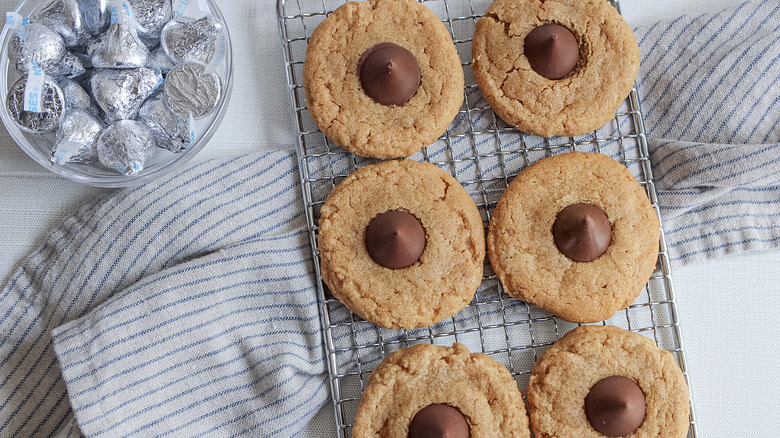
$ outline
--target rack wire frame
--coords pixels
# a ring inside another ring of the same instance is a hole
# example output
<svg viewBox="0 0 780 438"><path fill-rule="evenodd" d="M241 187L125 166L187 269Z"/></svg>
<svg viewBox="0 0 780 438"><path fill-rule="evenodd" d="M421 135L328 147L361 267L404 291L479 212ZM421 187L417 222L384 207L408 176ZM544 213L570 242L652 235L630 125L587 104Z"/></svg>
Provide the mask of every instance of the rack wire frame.
<svg viewBox="0 0 780 438"><path fill-rule="evenodd" d="M529 376L538 357L559 338L578 325L561 320L545 310L506 295L486 257L483 281L472 302L458 314L428 328L395 331L378 327L353 314L331 295L321 277L316 237L319 210L331 190L355 169L380 161L356 156L338 147L321 132L308 114L302 82L302 72L306 49L311 33L330 13L343 4L345 0L277 0L277 12L294 125L297 130L297 150L303 197L317 279L318 297L325 353L338 438L350 437L357 407L371 371L392 351L422 342L448 346L455 342L465 344L470 350L487 354L507 367L525 396ZM520 132L497 117L483 97L471 70L471 41L475 24L492 0L419 0L433 10L449 30L461 59L466 79L463 106L448 130L435 144L424 148L410 158L435 164L451 173L472 196L480 211L486 229L500 195L519 171L541 158L574 150L604 153L625 164L644 188L660 220L660 213L650 162L640 101L635 86L613 119L605 127L584 136L543 138ZM649 337L672 354L691 385L686 366L666 241L662 228L657 266L643 291L633 304L601 324L618 326ZM696 438L695 416L692 402L688 438ZM619 10L619 0L605 0Z"/></svg>

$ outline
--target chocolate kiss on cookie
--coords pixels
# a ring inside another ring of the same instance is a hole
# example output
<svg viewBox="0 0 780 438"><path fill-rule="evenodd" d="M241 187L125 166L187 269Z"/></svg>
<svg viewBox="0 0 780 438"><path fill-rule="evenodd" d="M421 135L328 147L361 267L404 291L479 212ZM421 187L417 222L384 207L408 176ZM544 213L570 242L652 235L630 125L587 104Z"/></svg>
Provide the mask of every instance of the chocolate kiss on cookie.
<svg viewBox="0 0 780 438"><path fill-rule="evenodd" d="M570 259L579 262L590 262L603 255L611 241L611 225L607 216L601 209L593 205L584 203L578 203L566 207L558 214L552 228L552 232L555 243L560 252Z"/></svg>
<svg viewBox="0 0 780 438"><path fill-rule="evenodd" d="M593 386L585 399L585 411L588 421L595 430L604 435L611 437L621 437L632 434L642 425L645 419L646 404L644 393L634 380L618 375L602 379Z"/></svg>
<svg viewBox="0 0 780 438"><path fill-rule="evenodd" d="M445 404L433 404L424 408L417 413L410 424L408 438L469 438L470 433L469 427L464 417L457 409Z"/></svg>
<svg viewBox="0 0 780 438"><path fill-rule="evenodd" d="M413 265L421 257L426 245L426 237L424 228L418 219L410 213L400 210L392 210L378 215L371 221L366 229L365 240L366 248L371 258L380 265L392 269L401 269Z"/></svg>
<svg viewBox="0 0 780 438"><path fill-rule="evenodd" d="M401 105L409 101L416 93L421 83L421 71L416 58L410 51L396 44L387 42L375 45L362 54L357 65L357 70L361 85L365 93L375 101L383 105L390 106Z"/></svg>
<svg viewBox="0 0 780 438"><path fill-rule="evenodd" d="M579 44L573 33L567 28L561 25L553 23L549 23L537 27L528 34L524 43L524 51L532 69L542 76L549 79L561 79L573 71L579 60Z"/></svg>

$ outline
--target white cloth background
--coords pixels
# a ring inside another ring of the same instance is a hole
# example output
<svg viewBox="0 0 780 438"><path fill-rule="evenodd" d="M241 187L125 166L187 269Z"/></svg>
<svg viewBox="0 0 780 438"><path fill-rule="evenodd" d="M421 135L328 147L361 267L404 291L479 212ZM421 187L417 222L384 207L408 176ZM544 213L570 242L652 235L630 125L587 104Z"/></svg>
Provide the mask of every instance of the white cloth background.
<svg viewBox="0 0 780 438"><path fill-rule="evenodd" d="M680 312L701 436L775 436L780 424L776 411L780 399L776 344L778 328L776 284L780 284L780 254L749 254L687 267L674 272ZM272 1L218 0L226 16L234 43L236 78L233 100L225 120L209 146L199 156L197 160L294 144L294 139L275 15L275 6ZM14 266L44 241L50 230L55 228L82 203L105 190L89 188L54 178L31 160L3 133L0 137L0 245L0 277L7 278ZM739 2L730 0L712 1L668 0L649 3L641 0L622 0L622 9L630 24L636 25L688 13L718 9ZM332 408L328 404L309 429L308 436L332 436ZM6 10L13 8L15 1L1 0L0 5Z"/></svg>

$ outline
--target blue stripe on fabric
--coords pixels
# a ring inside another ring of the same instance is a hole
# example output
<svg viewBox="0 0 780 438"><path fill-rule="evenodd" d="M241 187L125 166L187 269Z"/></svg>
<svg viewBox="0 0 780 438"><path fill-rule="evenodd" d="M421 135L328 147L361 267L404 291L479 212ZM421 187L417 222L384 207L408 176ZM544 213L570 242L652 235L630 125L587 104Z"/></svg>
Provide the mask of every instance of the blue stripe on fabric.
<svg viewBox="0 0 780 438"><path fill-rule="evenodd" d="M747 57L750 52L756 45L750 44L725 71L714 86L715 89L720 89L723 84L729 76L734 75L737 67L746 63L740 61L745 57ZM725 94L721 103L715 110L711 112L710 117L703 125L701 131L704 131L720 109L724 103L737 87L741 85L740 81L734 81L736 82L729 91ZM755 66L758 61L766 53L761 49L754 58L746 64L748 69L738 76L743 77ZM682 131L686 134L694 122L700 123L702 121L697 117L692 117ZM780 35L771 42L767 48L769 51L780 39ZM698 94L700 87L697 87L694 91L693 95L689 97L687 104ZM665 137L671 131L672 127L671 125L661 137ZM694 141L698 140L700 136L697 135ZM779 25L774 31L776 32L780 27Z"/></svg>
<svg viewBox="0 0 780 438"><path fill-rule="evenodd" d="M710 80L713 74L715 74L720 66L719 65L706 72L701 80L698 84L688 96L686 101L677 113L671 120L678 120L682 114L686 111L693 100ZM752 47L753 40L761 29L778 10L780 10L780 4L767 16L766 16L754 30L754 36L745 40L744 44L749 46L739 55L737 59L732 65L732 69L749 51ZM676 125L670 123L665 132L660 135L662 138L667 136ZM658 120L665 120L672 106L668 106L661 115ZM687 87L692 79L698 77L698 75L691 75L683 87ZM718 83L721 83L723 79L729 72L728 70ZM689 123L682 132L684 132L690 127ZM754 9L751 15L756 13L759 9ZM742 27L746 26L743 23ZM727 42L725 40L723 44Z"/></svg>
<svg viewBox="0 0 780 438"><path fill-rule="evenodd" d="M68 265L73 258L72 257L67 260L65 265L58 275L55 279L51 286L51 289L54 290L58 289L57 282L61 274L65 272ZM132 190L117 202L111 211L119 206L123 203L125 199L129 198L132 194L142 189L139 187ZM3 358L0 362L0 368L2 368L10 358L16 351L17 348L13 348L7 357ZM59 308L59 305L69 289L66 287L62 287L62 293L58 301L53 307L55 308ZM29 353L34 350L34 348L37 344L43 337L39 336L28 351L28 353L23 357L21 361L24 361ZM108 215L104 215L99 218L95 223L91 231L94 232L97 228L97 226L101 221L106 220ZM47 307L53 300L46 300L42 309L40 313L45 314ZM68 284L71 284L77 273L81 271L81 267L83 266L83 259L82 264L77 268ZM111 227L117 222L113 221L109 226L109 228L102 234L98 240L98 242L102 239ZM65 311L63 317L57 325L61 325L64 321L69 315L69 311ZM95 243L85 257L85 259L88 258L92 251L97 245L97 243ZM77 240L75 235L68 244L73 243ZM232 160L227 163L217 166L218 169L235 160ZM85 229L90 222L84 222L82 229ZM62 249L62 254L66 253L69 246ZM31 330L32 326L29 326L25 332L26 334ZM153 189L153 191L158 190L162 186L158 186ZM16 369L7 377L10 378L14 374ZM52 326L51 322L46 326L48 330L48 328ZM95 215L99 210L100 209L95 209ZM189 181L196 181L196 178L194 178ZM31 286L28 284L25 289ZM12 331L9 331L8 334L12 334ZM43 261L39 266L43 266ZM48 334L45 330L43 334ZM159 197L155 202L159 201ZM22 339L26 339L25 335ZM0 386L1 386L6 382L3 382ZM20 302L18 301L14 306ZM21 297L24 294L20 294Z"/></svg>
<svg viewBox="0 0 780 438"><path fill-rule="evenodd" d="M235 181L226 188L203 198L198 199L194 204L177 213L177 215L162 227L155 226L155 230L154 237L147 242L146 248L169 227L178 219L202 205L206 204L210 201L224 195L228 194L250 182L252 179L256 178L256 174L251 173L245 177ZM168 206L160 211L150 220L136 232L136 234L125 243L125 249L130 248L140 236L144 235L147 231L163 214L175 205L179 203L179 198ZM97 295L97 293L104 285L113 272L113 269L108 269L98 284L96 290L86 305L90 307ZM242 167L241 169L249 169L262 160L257 160ZM114 261L111 265L117 265L124 256L123 251ZM290 158L286 155L283 159L277 160L274 164L278 165L283 161ZM86 286L91 279L90 275L82 284L82 288ZM212 184L195 191L200 192L217 184ZM272 166L268 166L260 172L271 170ZM208 212L210 214L217 211L213 209ZM116 285L113 292L116 292L119 285ZM108 249L104 254L105 257L108 253ZM231 202L226 203L228 206Z"/></svg>
<svg viewBox="0 0 780 438"><path fill-rule="evenodd" d="M765 231L780 230L780 225L773 225L771 226L749 226L734 228L723 229L691 237L671 244L670 247L676 247L691 242L709 238L713 236L717 236L728 233L734 233L751 230L760 230Z"/></svg>
<svg viewBox="0 0 780 438"><path fill-rule="evenodd" d="M43 415L41 420L33 431L32 436L37 436L40 432L42 428L52 417L59 406L64 402L67 397L67 391L62 391L58 399L55 403L45 415ZM29 414L23 423L15 429L11 436L16 437L22 436L22 430L33 418L40 417L40 413L38 409L44 401L42 400ZM68 413L59 420L58 425L62 423L63 421L72 411L68 409ZM59 431L59 426L56 426L50 430ZM48 398L49 392L47 394L46 400Z"/></svg>
<svg viewBox="0 0 780 438"><path fill-rule="evenodd" d="M219 265L263 255L284 254L296 253L308 247L307 244L279 249L264 249L248 253L233 255L177 270L154 278L127 290L120 295L116 297L114 301L120 300L129 295L138 293L141 289L149 287L159 282L165 282L169 279L183 274L208 268L219 268ZM201 283L206 279L201 279L161 289L153 294L147 295L144 299L111 311L107 313L103 313L96 319L84 320L60 333L54 343L58 345L74 336L78 336L83 329L85 324L93 325L102 321L107 318L113 317L119 313L174 291ZM230 276L255 270L258 267L249 267L218 274L208 278L209 280L222 279ZM304 262L311 262L310 258L304 260ZM63 337L67 332L72 334ZM100 307L95 310L103 309Z"/></svg>
<svg viewBox="0 0 780 438"><path fill-rule="evenodd" d="M142 271L134 281L144 277L157 257L164 253L179 237L185 236L192 227L226 207L238 202L279 182L285 177L297 171L297 167L293 166L280 176L238 197L232 198L213 207L208 211L191 221L184 227L161 248L154 247L153 243L168 229L176 225L179 219L189 213L192 208L187 209L179 213L168 221L157 228L157 232L149 239L141 250L136 253L135 257L117 282L112 293L115 293L135 265L146 253L148 248L154 248L156 252ZM237 182L228 189L203 199L202 202L197 202L193 207L203 204L227 193L256 177L256 175L251 175L241 181ZM283 162L295 158L291 156L287 156L269 165L257 173L263 174L278 166ZM139 236L147 230L143 228L129 241L128 248L132 245ZM297 182L291 186L285 188L278 193L280 195L297 186ZM273 200L273 195L266 198L257 205L263 205ZM106 275L101 285L105 282Z"/></svg>
<svg viewBox="0 0 780 438"><path fill-rule="evenodd" d="M677 148L671 153L664 157L665 158L675 155L680 152L687 150L699 148L704 148L708 149L708 155L715 155L715 154L733 149L734 145L719 145L722 147L717 147L713 146L709 147L703 144L699 143L698 144L685 146L683 147ZM681 167L686 166L694 162L701 160L701 155L691 155L685 159L676 163L667 169L663 170L664 175L658 179L662 180L668 177L676 170ZM660 168L659 162L654 164L655 168ZM674 186L674 184L669 186Z"/></svg>
<svg viewBox="0 0 780 438"><path fill-rule="evenodd" d="M661 82L662 78L667 77L680 77L688 68L695 67L695 71L699 71L703 67L704 63L696 65L692 62L683 63L679 62L684 53L680 53L658 77L645 94L648 99L648 104L652 97L656 94L655 89ZM720 36L724 30L739 13L747 3L742 3L732 14L726 21L722 23L718 29L711 34L710 38L700 47L709 47L713 41ZM660 102L662 97L666 95L673 82L669 81L663 91L658 94L658 99L649 106L649 110L645 113L650 115L654 114L655 108ZM708 60L727 42L724 42L708 53L701 59ZM732 34L737 35L752 18L756 11L754 11L739 28ZM670 73L671 68L679 65L683 66L674 74Z"/></svg>
<svg viewBox="0 0 780 438"><path fill-rule="evenodd" d="M278 316L240 324L232 326L214 335L174 349L163 355L123 370L97 383L93 386L71 394L71 400L95 390L101 386L114 379L141 369L166 358L172 355L232 333L240 329L277 322L291 322L308 323L319 318L319 314L305 318L285 316ZM189 328L155 343L159 345L179 336L190 333L226 318L243 313L255 311L253 308L235 310L206 323L202 323L197 326ZM153 346L145 346L114 358L100 365L101 369L147 349ZM67 383L71 384L83 378L94 374L94 369L87 373L70 379L65 379ZM304 308L302 305L297 307Z"/></svg>
<svg viewBox="0 0 780 438"><path fill-rule="evenodd" d="M22 359L18 361L15 367L10 374L6 376L6 381L12 377L20 368L30 353L32 353L39 342L44 339L48 339L49 334L48 331L43 331L37 338L30 349L25 354ZM28 368L27 372L18 385L11 392L9 396L3 401L3 405L7 404L17 393L21 387L35 371L36 367L32 367ZM51 343L47 343L38 358L36 359L35 364L37 365L41 360L49 351ZM77 302L78 296L73 298L73 300L68 308L63 314L62 320L60 324L68 317L71 307ZM14 347L14 351L3 360L7 361L11 356L19 347L23 341L20 340ZM30 325L25 333L28 333L43 313L42 311L31 325ZM96 268L93 267L90 273L90 277L95 272ZM25 399L27 401L34 390L32 390ZM64 290L60 298L64 297L66 290ZM15 415L15 412L8 420L10 421ZM99 290L93 294L93 300ZM2 431L5 426L0 426L0 431ZM35 385L32 387L37 387L40 383L40 381ZM119 239L112 241L111 246ZM24 405L19 405L17 411ZM81 288L82 290L86 284L86 281ZM129 223L125 228L126 230L129 226ZM43 380L45 377L45 372L42 378ZM56 364L56 359L52 362ZM55 308L59 308L58 304Z"/></svg>
<svg viewBox="0 0 780 438"><path fill-rule="evenodd" d="M249 374L260 366L270 361L278 361L280 363L285 364L288 357L300 360L312 366L317 365L325 360L321 357L311 361L298 354L290 352L282 352L269 356L263 357L252 364L236 372L219 376L193 387L189 387L185 390L180 392L154 404L147 405L142 409L133 411L133 414L126 417L118 424L155 410L188 395L199 392L210 386L225 381L229 381L238 377ZM104 411L100 415L83 422L81 426L86 426L96 421L100 421L109 415L127 405L135 402L157 392L163 388L157 388L133 399L128 400L119 405ZM273 376L277 372L294 368L290 365L280 365L271 372L267 373L261 377L261 381ZM200 372L177 379L180 381L193 377L202 372ZM231 362L239 361L242 358L244 358L250 353L248 352L241 357L235 359ZM164 387L170 387L172 383L168 383ZM111 428L105 429L106 432L112 429ZM261 348L257 347L252 349L254 350Z"/></svg>
<svg viewBox="0 0 780 438"><path fill-rule="evenodd" d="M766 80L767 87L759 93L759 100L747 110L744 116L737 126L743 126L746 121L760 105L761 101L766 97L774 98L772 102L759 119L757 123L755 123L750 133L745 139L746 142L750 140L755 134L758 129L764 125L763 122L774 107L780 100L768 92L776 86L777 78L773 80ZM734 131L726 141L730 143L733 142L739 131ZM765 137L763 141L764 142L768 141ZM746 108L742 108L743 112Z"/></svg>
<svg viewBox="0 0 780 438"><path fill-rule="evenodd" d="M279 228L292 223L302 218L305 214L303 209L299 209L296 214L282 222L280 222L270 225L268 228L262 229L249 236L248 239L254 239L263 236L263 234L271 233ZM254 225L266 218L263 216L258 216L258 217L248 222L243 224L227 233L223 236L213 241L211 245L207 246L206 250L217 245L230 236L246 227ZM300 201L297 199L282 207L288 207Z"/></svg>
<svg viewBox="0 0 780 438"><path fill-rule="evenodd" d="M750 218L769 218L776 217L780 218L780 211L779 213L769 214L753 214L747 213L721 216L698 223L694 223L679 227L665 232L668 235L688 230L692 228L696 228L726 220Z"/></svg>
<svg viewBox="0 0 780 438"><path fill-rule="evenodd" d="M693 148L701 147L703 145L699 143L695 144L689 144L682 146L677 146L673 147L671 151L659 159L652 160L653 166L656 167L660 167L666 160L671 158L679 153L689 150ZM654 148L650 155L654 156L661 153L663 149L668 149L668 145L674 145L680 141L674 140L663 140L658 143Z"/></svg>
<svg viewBox="0 0 780 438"><path fill-rule="evenodd" d="M74 412L80 412L100 404L106 400L115 397L127 390L161 377L169 372L193 363L209 363L207 359L225 352L254 339L268 336L285 335L294 335L299 337L314 336L320 333L316 331L306 332L290 330L279 330L268 333L240 338L222 347L175 364L159 371L152 375L144 377L104 395L88 403L74 407ZM322 349L322 343L310 346L290 341L275 341L270 343L258 345L248 349L240 355L223 362L210 365L191 374L171 380L144 393L128 399L110 409L102 409L103 414L99 416L84 422L83 425L87 425L130 404L134 403L163 390L204 373L209 373L243 360L256 351L284 345L289 345L302 350L318 350ZM322 362L321 358L313 363Z"/></svg>
<svg viewBox="0 0 780 438"><path fill-rule="evenodd" d="M676 46L669 44L665 44L665 48L659 57L653 57L652 67L642 76L647 77L651 77L654 71L662 65L662 61L671 53L671 49ZM679 21L686 17L685 16L676 18L661 34L657 42L646 52L646 56L654 55L658 53L658 44L668 32L672 30L676 26ZM684 34L688 31L695 22L694 20L691 20L679 30L673 40L680 44ZM698 35L711 23L713 22L716 17L714 15L709 21L699 27L693 34ZM676 61L683 55L679 53L676 59L668 64L671 66L676 65ZM669 67L667 69L664 74L668 73ZM663 77L663 74L658 76ZM689 40L691 38L685 38Z"/></svg>
<svg viewBox="0 0 780 438"><path fill-rule="evenodd" d="M229 298L179 315L130 335L117 339L98 350L80 360L71 362L61 368L65 371L71 368L91 361L107 351L134 339L158 330L168 325L215 308L222 304L235 300L237 298ZM203 294L205 296L209 296L235 288L247 286L264 284L279 281L285 281L307 277L308 273L300 276L269 280L264 279L244 281L215 289ZM240 309L242 312L253 311L260 311L272 309L299 309L305 307L301 304L285 303L275 303L262 306ZM137 353L163 343L163 341L171 340L173 336L168 336L138 349L132 353ZM132 356L124 353L113 360ZM201 328L211 324L215 321L206 321ZM92 369L88 375L92 375L98 369ZM192 331L189 327L180 334ZM78 381L80 377L69 380L73 382ZM260 295L272 295L269 293L263 293ZM98 333L98 338L105 333ZM301 289L296 292L304 291L308 289ZM88 347L85 345L80 348Z"/></svg>
<svg viewBox="0 0 780 438"><path fill-rule="evenodd" d="M263 421L243 430L240 432L231 436L231 438L244 435L246 433L271 422L285 417L307 405L325 389L325 384L323 380L317 387L311 396L288 410L274 417L268 418ZM294 422L270 432L269 437L276 435L297 423L298 419L297 418ZM304 416L305 417L312 414L314 411L319 409L322 405L317 405L308 411ZM238 420L234 419L227 423L220 425L220 429ZM241 417L250 416L249 412Z"/></svg>
<svg viewBox="0 0 780 438"><path fill-rule="evenodd" d="M737 200L735 201L731 201L719 203L715 203L694 209L687 212L685 214L701 213L710 209L715 208L727 206L746 205L771 205L780 204L780 200L759 201L751 200ZM684 208L688 207L684 207L666 206L662 205L658 207L663 210L670 210Z"/></svg>
<svg viewBox="0 0 780 438"><path fill-rule="evenodd" d="M163 263L164 267L176 260L179 255L201 238L223 223L242 215L249 211L264 205L272 201L278 196L282 196L289 191L298 188L300 184L296 183L275 192L273 196L261 200L229 215L223 215L224 217L196 236L192 238L184 245L177 245L181 248ZM299 199L295 196L291 196L288 202L266 213L259 215L249 222L243 219L243 223L218 239L204 245L205 250L216 245L241 230L253 223L260 220L265 220L299 203ZM176 240L187 232L190 228L225 206L217 206L211 211L197 218L189 225L180 231L176 236L171 239L148 261L146 265L136 277L135 282L145 277L155 260L174 244ZM238 202L257 193L267 189L267 185L229 202ZM283 226L292 219L281 222L276 221L267 230L273 230ZM295 216L300 217L302 212ZM129 272L129 268L123 276Z"/></svg>
<svg viewBox="0 0 780 438"><path fill-rule="evenodd" d="M29 373L23 378L22 383L26 382L29 377L30 373ZM19 386L17 386L17 387L13 392L11 396L12 398L18 390ZM43 356L43 355L36 360L36 364L39 363ZM48 350L49 346L47 345L43 352L45 354ZM26 399L25 400L25 404L28 399L29 399L30 395L29 393ZM25 354L25 360L29 353L29 352ZM14 372L18 369L18 365L14 370ZM31 368L31 370L33 369L35 368ZM31 351L33 350L28 350Z"/></svg>
<svg viewBox="0 0 780 438"><path fill-rule="evenodd" d="M643 46L646 39L660 24L661 23L660 21L654 23L641 38L638 38L638 44L640 47ZM634 30L633 28L635 34L637 32L637 28L636 28Z"/></svg>
<svg viewBox="0 0 780 438"><path fill-rule="evenodd" d="M721 122L712 138L718 138L723 131L728 121L732 120L737 110L746 111L738 105L734 105L726 116L722 118ZM759 75L763 79L767 74L776 64L780 58L777 54ZM758 84L764 81L754 81L738 100L740 102L744 102ZM698 141L707 127L708 127L717 112L717 110L711 114L709 119L703 124L699 132L693 140ZM736 91L737 87L741 85L737 80L730 91L724 95L717 109L723 108L727 98ZM754 104L732 132L732 137L741 130L748 116L756 106ZM753 65L760 58L769 52L769 48L761 51L760 56L753 61ZM776 80L769 80L770 84L776 82Z"/></svg>
<svg viewBox="0 0 780 438"><path fill-rule="evenodd" d="M310 396L296 406L283 413L272 418L266 419L256 425L258 427L280 418L284 417L297 410L302 406L307 405L319 395L321 391L325 389L325 382L320 380L320 383L314 390ZM261 407L261 410L282 402L286 402L288 398L292 398L300 393L303 389L305 385L302 385L301 389L292 394L286 396L282 399L274 402L269 405ZM220 428L224 427L234 422L244 418L253 413L247 413L228 422L220 426ZM245 399L238 404L242 404L252 400L250 399ZM203 436L203 433L202 433L196 436ZM305 384L310 380L306 380Z"/></svg>
<svg viewBox="0 0 780 438"><path fill-rule="evenodd" d="M746 245L750 243L774 243L780 241L780 236L777 236L771 239L763 239L753 238L740 241L730 242L725 243L714 247L702 249L694 251L672 258L673 261L683 260L683 259L697 255L705 254L710 252L719 250L731 247L737 245Z"/></svg>
<svg viewBox="0 0 780 438"><path fill-rule="evenodd" d="M322 404L315 404L312 408L299 417L293 419L293 422L289 423L286 425L271 432L269 436L274 436L290 428L299 424L304 421L308 422L313 415L322 408ZM326 388L322 383L313 394L306 400L291 410L291 411L295 411L308 404ZM233 436L233 437L240 436L262 425L259 424L250 428L246 429L239 434ZM290 415L289 413L285 413L284 416ZM297 436L300 431L295 435Z"/></svg>
<svg viewBox="0 0 780 438"><path fill-rule="evenodd" d="M703 173L707 173L719 168L741 162L757 155L760 155L767 151L774 149L780 149L780 145L770 145L742 156L738 156L712 165L689 172L689 174L682 177L669 185L672 187L677 186L678 184L686 179ZM719 179L725 181L738 175L750 172L754 170L774 163L780 160L780 156L779 158L766 162L764 162L747 170L740 170Z"/></svg>
<svg viewBox="0 0 780 438"><path fill-rule="evenodd" d="M775 128L776 130L779 123L775 123L774 125L774 129L770 129L766 134L762 140L762 143L767 143ZM779 101L777 100L775 100L772 105L772 107Z"/></svg>
<svg viewBox="0 0 780 438"><path fill-rule="evenodd" d="M70 354L90 347L91 343L117 329L130 325L134 322L151 316L171 306L218 293L244 284L239 283L229 286L195 295L190 295L157 308L123 322L102 329L89 340L82 340L80 346L63 351L59 353L60 358L64 358ZM168 288L164 291L158 292L152 297L147 297L130 305L125 306L120 310L126 310L142 304L174 290L191 287L203 283L226 278L236 275L268 269L284 268L301 265L299 261L256 266L233 271L204 279L195 280ZM309 289L305 288L292 291L266 291L251 295L256 297L284 294L293 295ZM110 317L119 312L115 311L110 315L103 315L97 320L90 320L90 325L96 326L99 321ZM227 302L234 299L230 298L221 303ZM250 284L256 284L256 279ZM70 338L81 333L67 337Z"/></svg>
<svg viewBox="0 0 780 438"><path fill-rule="evenodd" d="M745 183L747 185L755 184L756 183L764 179L769 178L780 175L780 169L777 170L766 174L764 174L759 176ZM774 183L777 181L771 181L769 183Z"/></svg>
<svg viewBox="0 0 780 438"><path fill-rule="evenodd" d="M177 416L191 409L206 403L216 398L232 393L248 389L261 382L262 378L249 383L224 390L179 409L145 425L135 429L122 437L129 437L135 435L156 425L163 422L167 422ZM226 410L231 409L264 396L268 393L277 390L285 384L290 382L296 376L292 376L284 381L278 383L256 396L249 397L218 408L191 420L158 436L162 437L168 435ZM279 398L273 402L259 407L258 412L271 407L277 404L286 402L287 400L296 396L303 391L307 390L307 384L319 376L309 376L294 392ZM325 381L320 381L320 386L324 386ZM102 435L99 431L95 436Z"/></svg>

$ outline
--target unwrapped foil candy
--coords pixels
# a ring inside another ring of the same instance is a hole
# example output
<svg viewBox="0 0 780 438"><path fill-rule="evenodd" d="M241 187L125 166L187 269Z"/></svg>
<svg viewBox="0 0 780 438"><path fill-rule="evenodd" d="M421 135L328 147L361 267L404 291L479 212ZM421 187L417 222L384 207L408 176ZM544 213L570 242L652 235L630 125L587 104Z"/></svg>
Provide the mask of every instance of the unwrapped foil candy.
<svg viewBox="0 0 780 438"><path fill-rule="evenodd" d="M152 95L162 81L162 77L149 68L137 68L135 69L102 69L93 74L90 80L90 84L94 98L98 105L106 114L106 119L109 123L121 119L132 119L136 117L140 108L145 100Z"/></svg>
<svg viewBox="0 0 780 438"><path fill-rule="evenodd" d="M195 20L179 17L166 24L161 33L161 45L170 58L178 63L189 62L197 62L208 65L214 57L217 39L223 28L223 24L213 16L208 15L200 19Z"/></svg>
<svg viewBox="0 0 780 438"><path fill-rule="evenodd" d="M198 63L181 63L168 73L165 81L164 92L165 103L176 113L185 116L191 115L196 118L205 116L215 109L222 94L222 83L220 77L214 73L205 73L205 66Z"/></svg>
<svg viewBox="0 0 780 438"><path fill-rule="evenodd" d="M36 96L41 112L29 112L24 110L27 78L23 77L17 80L10 88L6 99L7 108L12 119L23 131L35 134L44 134L52 132L57 129L58 123L65 111L65 101L63 92L54 79L49 76L44 76L44 90Z"/></svg>
<svg viewBox="0 0 780 438"><path fill-rule="evenodd" d="M138 120L145 124L151 131L154 137L157 147L163 148L175 153L181 152L190 146L194 140L193 133L189 118L176 114L169 109L165 103L162 95L157 95L147 100L140 110Z"/></svg>
<svg viewBox="0 0 780 438"><path fill-rule="evenodd" d="M103 130L97 141L97 149L99 160L103 165L128 176L135 175L142 171L149 155L153 152L154 139L148 128L141 123L133 120L120 120Z"/></svg>
<svg viewBox="0 0 780 438"><path fill-rule="evenodd" d="M98 137L103 127L103 123L97 118L86 111L80 109L76 109L66 113L60 122L56 137L51 159L54 163L62 165L66 163L89 164L98 161L98 156L96 147Z"/></svg>

